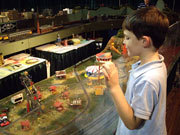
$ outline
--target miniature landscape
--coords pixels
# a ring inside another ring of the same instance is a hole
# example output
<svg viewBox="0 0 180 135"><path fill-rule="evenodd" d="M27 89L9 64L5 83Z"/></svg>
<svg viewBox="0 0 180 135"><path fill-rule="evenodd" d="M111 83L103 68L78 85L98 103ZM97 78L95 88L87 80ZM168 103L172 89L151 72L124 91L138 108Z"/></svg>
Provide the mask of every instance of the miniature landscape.
<svg viewBox="0 0 180 135"><path fill-rule="evenodd" d="M85 128L89 132L87 129L89 122L94 125L99 124L97 120L110 110L114 110L115 115L115 109L110 95L107 89L105 84L104 77L101 78L97 77L91 78L93 77L85 77L85 68L92 65L96 65L95 58L93 57L77 66L76 68L78 76L73 71L75 67L71 67L65 70L66 72L66 76L61 78L54 76L40 82L32 85L34 87L39 91L38 98L39 106L37 106L33 109L30 108L28 113L27 100L27 93L23 90L1 100L1 104L0 109L1 113L6 113L10 122L8 126L1 127L0 134L19 135L30 135L63 134L67 135L72 134L82 134L85 132ZM137 61L137 58L129 59L122 56L116 60L119 64L118 66L120 74L120 83L125 91L125 84L127 80L127 72L132 62ZM19 93L23 93L24 97L23 101L16 104L11 103L11 98Z"/></svg>

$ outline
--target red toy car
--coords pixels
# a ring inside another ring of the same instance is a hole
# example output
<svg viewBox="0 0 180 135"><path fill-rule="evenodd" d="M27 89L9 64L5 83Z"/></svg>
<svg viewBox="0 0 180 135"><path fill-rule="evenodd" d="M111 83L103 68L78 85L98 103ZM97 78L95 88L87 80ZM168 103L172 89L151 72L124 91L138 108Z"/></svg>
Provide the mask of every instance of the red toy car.
<svg viewBox="0 0 180 135"><path fill-rule="evenodd" d="M0 127L3 127L10 124L10 122L7 118L7 114L6 113L2 113L1 115L0 113Z"/></svg>

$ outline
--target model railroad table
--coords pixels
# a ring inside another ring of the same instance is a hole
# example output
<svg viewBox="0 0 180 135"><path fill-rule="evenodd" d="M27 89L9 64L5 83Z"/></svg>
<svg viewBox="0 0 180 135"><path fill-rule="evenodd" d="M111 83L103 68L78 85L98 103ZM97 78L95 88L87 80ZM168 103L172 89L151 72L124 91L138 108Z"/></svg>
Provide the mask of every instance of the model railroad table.
<svg viewBox="0 0 180 135"><path fill-rule="evenodd" d="M54 44L49 44L41 46L36 48L36 56L42 58L47 59L50 63L51 64L50 69L50 73L51 75L55 74L55 71L66 69L66 68L71 66L88 57L93 55L97 53L96 44L95 40L89 40L87 41L83 41L82 43L75 45L61 46Z"/></svg>
<svg viewBox="0 0 180 135"><path fill-rule="evenodd" d="M21 83L20 79L19 78L22 72L27 71L30 73L32 78L34 82L37 82L46 78L47 78L46 62L45 59L29 56L25 54L21 54L5 59L5 63L0 68L0 90L1 94L0 95L0 99L1 99L10 95L22 89L24 89L24 87ZM23 59L22 57L23 55Z"/></svg>
<svg viewBox="0 0 180 135"><path fill-rule="evenodd" d="M0 135L8 134L13 135L77 135L81 134L86 135L112 135L116 129L118 120L118 114L116 110L111 96L108 89L105 84L105 80L98 77L95 79L91 79L94 75L87 77L85 76L87 67L97 64L96 58L92 57L91 59L78 63L75 69L69 68L70 69L67 73L65 78L57 78L56 76L52 76L49 78L34 84L34 87L39 87L40 98L41 107L38 107L27 113L27 96L24 96L24 100L16 105L12 104L10 99L12 96L7 97L0 100L0 112L6 111L10 124L0 128ZM128 72L131 68L131 65L137 61L139 61L137 57L130 58L122 56L118 58L113 60L117 67L119 75L119 82L124 92L125 90L128 77ZM177 59L172 59L170 65ZM27 95L25 91L20 91L25 95ZM165 52L167 49L163 50L160 52ZM168 55L170 57L174 55ZM166 60L167 55L165 55ZM41 108L42 110L38 110Z"/></svg>
<svg viewBox="0 0 180 135"><path fill-rule="evenodd" d="M28 89L36 87L40 93L38 97L40 104L35 108L31 108L31 112L27 112L29 106L28 104L34 102L28 102L29 98L25 89L20 92L24 95L24 100L16 104L12 104L11 99L13 95L7 97L0 100L0 113L6 111L7 116L10 124L4 122L2 123L7 125L0 127L0 135L8 134L9 135L77 135L81 134L88 135L111 135L115 131L118 119L118 115L109 92L106 88L104 77L100 78L94 75L91 77L85 77L87 67L97 64L95 56L85 61L79 62L74 69L70 67L66 73L66 78L57 78L56 76L52 76L39 82L32 85ZM127 78L127 73L126 68L133 63L128 61L126 65L125 59L122 56L118 61L118 67L120 75L121 83L123 85ZM93 78L90 83L89 79ZM25 82L29 84L29 81ZM34 98L35 101L38 98Z"/></svg>

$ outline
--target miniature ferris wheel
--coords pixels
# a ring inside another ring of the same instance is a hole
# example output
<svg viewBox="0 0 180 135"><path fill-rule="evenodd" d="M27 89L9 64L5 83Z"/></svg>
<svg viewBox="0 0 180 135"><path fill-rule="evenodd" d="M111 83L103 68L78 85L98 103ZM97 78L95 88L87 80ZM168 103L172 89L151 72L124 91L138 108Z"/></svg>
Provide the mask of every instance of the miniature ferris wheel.
<svg viewBox="0 0 180 135"><path fill-rule="evenodd" d="M20 79L22 83L22 85L26 86L25 87L25 91L27 96L27 112L29 112L33 110L34 109L39 107L39 108L42 112L41 108L41 104L39 99L41 98L39 93L34 85L34 84L30 78L30 77L27 71L25 71L25 72L21 74Z"/></svg>

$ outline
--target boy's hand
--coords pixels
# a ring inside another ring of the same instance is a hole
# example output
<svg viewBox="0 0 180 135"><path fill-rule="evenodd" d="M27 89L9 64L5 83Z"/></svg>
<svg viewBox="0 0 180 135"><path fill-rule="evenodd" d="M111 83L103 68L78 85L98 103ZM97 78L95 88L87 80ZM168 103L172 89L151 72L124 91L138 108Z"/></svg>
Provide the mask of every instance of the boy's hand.
<svg viewBox="0 0 180 135"><path fill-rule="evenodd" d="M117 68L113 62L107 62L101 66L104 68L102 70L103 72L108 86L111 88L115 87L119 85L119 79L118 81L119 76L118 78L118 72Z"/></svg>

